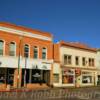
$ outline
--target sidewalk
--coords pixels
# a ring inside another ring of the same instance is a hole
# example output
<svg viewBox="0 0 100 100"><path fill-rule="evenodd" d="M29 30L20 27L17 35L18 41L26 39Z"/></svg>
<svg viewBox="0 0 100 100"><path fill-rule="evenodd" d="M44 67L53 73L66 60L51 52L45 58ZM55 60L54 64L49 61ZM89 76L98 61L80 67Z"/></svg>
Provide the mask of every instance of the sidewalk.
<svg viewBox="0 0 100 100"><path fill-rule="evenodd" d="M12 88L8 90L0 90L0 92L28 92L35 91L48 90L59 90L60 89L64 90L68 90L72 91L70 90L74 91L81 90L86 90L84 89L89 90L87 89L91 90L96 89L96 90L100 90L100 86L91 86L89 87L59 87L61 88L57 87L53 87L55 88L50 87L40 88L28 89L24 87L20 88Z"/></svg>

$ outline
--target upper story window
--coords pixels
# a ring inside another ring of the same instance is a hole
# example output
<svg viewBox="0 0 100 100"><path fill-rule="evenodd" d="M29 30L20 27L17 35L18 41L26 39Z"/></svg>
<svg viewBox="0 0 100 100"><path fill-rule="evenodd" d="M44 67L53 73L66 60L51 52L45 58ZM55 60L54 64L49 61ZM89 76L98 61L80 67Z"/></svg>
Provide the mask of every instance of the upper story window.
<svg viewBox="0 0 100 100"><path fill-rule="evenodd" d="M9 45L9 56L15 56L16 52L16 49L14 41L13 43L12 41Z"/></svg>
<svg viewBox="0 0 100 100"><path fill-rule="evenodd" d="M72 56L70 55L64 55L64 64L71 64L72 62Z"/></svg>
<svg viewBox="0 0 100 100"><path fill-rule="evenodd" d="M47 53L47 51L45 47L43 48L42 49L42 59L46 59Z"/></svg>
<svg viewBox="0 0 100 100"><path fill-rule="evenodd" d="M24 47L24 57L29 57L29 45L25 44Z"/></svg>
<svg viewBox="0 0 100 100"><path fill-rule="evenodd" d="M38 58L38 47L36 46L34 46L33 50L34 54L33 52L33 58L36 59Z"/></svg>
<svg viewBox="0 0 100 100"><path fill-rule="evenodd" d="M4 48L3 50L4 45L4 41L0 40L0 55L3 55L3 52Z"/></svg>
<svg viewBox="0 0 100 100"><path fill-rule="evenodd" d="M75 64L78 65L79 65L79 57L77 55L75 58Z"/></svg>
<svg viewBox="0 0 100 100"><path fill-rule="evenodd" d="M82 65L85 66L86 64L86 58L84 56L82 59Z"/></svg>
<svg viewBox="0 0 100 100"><path fill-rule="evenodd" d="M95 66L95 59L92 58L92 66Z"/></svg>
<svg viewBox="0 0 100 100"><path fill-rule="evenodd" d="M93 58L89 58L88 62L89 60L88 64L89 62L89 66L94 66L95 64L93 63L95 63Z"/></svg>

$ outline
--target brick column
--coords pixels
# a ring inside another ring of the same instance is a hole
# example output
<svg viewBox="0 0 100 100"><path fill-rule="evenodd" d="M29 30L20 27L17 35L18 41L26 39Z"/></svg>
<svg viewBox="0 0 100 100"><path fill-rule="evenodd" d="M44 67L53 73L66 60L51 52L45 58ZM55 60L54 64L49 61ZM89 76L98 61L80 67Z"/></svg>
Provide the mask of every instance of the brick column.
<svg viewBox="0 0 100 100"><path fill-rule="evenodd" d="M16 89L18 85L18 81L19 83L19 87L21 87L21 83L22 75L22 69L19 69L19 81L18 79L18 69L15 69L14 74L14 86Z"/></svg>
<svg viewBox="0 0 100 100"><path fill-rule="evenodd" d="M53 84L53 64L51 64L50 76L50 83L49 83L51 87Z"/></svg>

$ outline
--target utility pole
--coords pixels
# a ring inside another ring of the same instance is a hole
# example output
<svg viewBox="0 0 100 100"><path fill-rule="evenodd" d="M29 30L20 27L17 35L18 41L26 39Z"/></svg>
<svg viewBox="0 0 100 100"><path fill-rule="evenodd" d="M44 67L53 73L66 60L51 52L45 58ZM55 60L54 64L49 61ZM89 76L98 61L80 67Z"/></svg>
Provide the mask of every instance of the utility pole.
<svg viewBox="0 0 100 100"><path fill-rule="evenodd" d="M20 37L19 45L19 49L18 60L18 70L17 83L17 88L21 87L20 86L19 82L20 84L20 64L21 52L21 45L22 37Z"/></svg>
<svg viewBox="0 0 100 100"><path fill-rule="evenodd" d="M24 78L24 85L26 88L26 73L27 61L27 57L25 57L25 67Z"/></svg>

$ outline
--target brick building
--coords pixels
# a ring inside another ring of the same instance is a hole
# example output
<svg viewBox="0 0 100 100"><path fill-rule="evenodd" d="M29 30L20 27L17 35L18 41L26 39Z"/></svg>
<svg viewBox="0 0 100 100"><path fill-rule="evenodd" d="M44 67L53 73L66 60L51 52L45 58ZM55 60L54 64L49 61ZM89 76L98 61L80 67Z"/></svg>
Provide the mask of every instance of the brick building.
<svg viewBox="0 0 100 100"><path fill-rule="evenodd" d="M52 44L53 46L52 40L53 36L49 33L24 27L15 25L13 24L2 22L0 22L0 89L4 89L6 88L8 84L12 87L16 88L17 87L26 87L30 88L39 87L44 87L48 85L52 84L52 69L53 59L53 55Z"/></svg>
<svg viewBox="0 0 100 100"><path fill-rule="evenodd" d="M83 44L79 43L71 42L66 42L62 41L53 44L53 39L52 34L49 33L36 30L25 27L3 22L0 22L0 90L4 90L7 89L7 86L11 86L13 88L17 88L24 87L32 89L35 88L44 88L49 86L60 87L65 87L70 86L77 87L92 86L96 86L99 82L100 84L100 50L95 49Z"/></svg>

